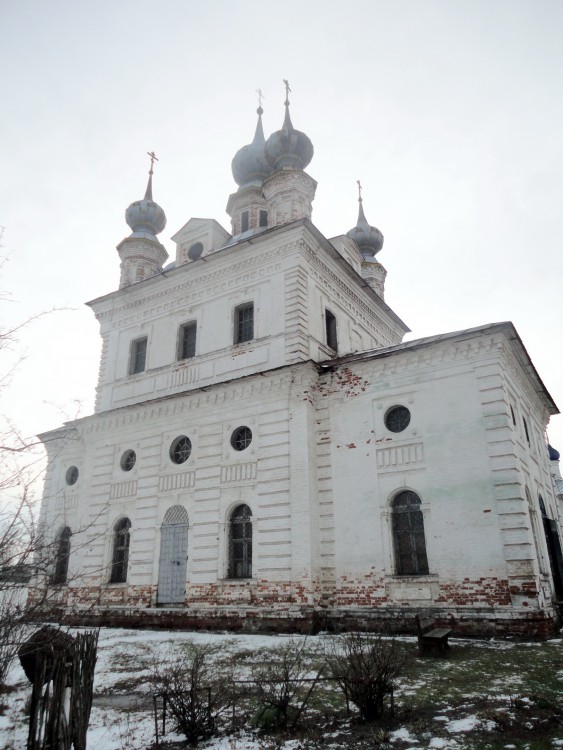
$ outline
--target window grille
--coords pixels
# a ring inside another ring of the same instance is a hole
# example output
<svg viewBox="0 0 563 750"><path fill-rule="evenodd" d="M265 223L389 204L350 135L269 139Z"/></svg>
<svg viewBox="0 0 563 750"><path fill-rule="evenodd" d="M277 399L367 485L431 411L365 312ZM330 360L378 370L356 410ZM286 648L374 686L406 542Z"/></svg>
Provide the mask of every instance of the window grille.
<svg viewBox="0 0 563 750"><path fill-rule="evenodd" d="M134 450L128 450L124 452L121 458L120 464L122 471L130 471L134 468L136 461L136 454Z"/></svg>
<svg viewBox="0 0 563 750"><path fill-rule="evenodd" d="M56 553L54 570L51 582L56 585L66 583L67 579L70 550L70 545L71 529L65 526L58 535L56 546Z"/></svg>
<svg viewBox="0 0 563 750"><path fill-rule="evenodd" d="M125 583L127 579L128 564L131 521L127 518L123 518L114 526L114 540L113 551L112 568L110 580L111 583Z"/></svg>
<svg viewBox="0 0 563 750"><path fill-rule="evenodd" d="M148 339L145 337L132 342L130 365L130 374L136 374L145 371Z"/></svg>
<svg viewBox="0 0 563 750"><path fill-rule="evenodd" d="M231 438L231 445L236 451L241 451L247 448L250 444L252 440L252 434L251 429L245 426L242 426L233 431Z"/></svg>
<svg viewBox="0 0 563 750"><path fill-rule="evenodd" d="M235 320L234 343L236 344L245 342L254 339L254 307L253 302L238 306L235 310Z"/></svg>
<svg viewBox="0 0 563 750"><path fill-rule="evenodd" d="M167 510L163 520L163 525L188 524L188 515L186 509L182 506L176 505L171 507Z"/></svg>
<svg viewBox="0 0 563 750"><path fill-rule="evenodd" d="M423 513L420 509L420 499L417 494L411 491L402 491L394 499L392 505L393 510L392 517L393 536L395 555L396 571L398 575L426 575L429 571L426 550Z"/></svg>
<svg viewBox="0 0 563 750"><path fill-rule="evenodd" d="M191 440L185 436L180 436L174 440L170 448L170 457L173 462L177 464L181 464L188 460L189 456L191 455L192 447Z"/></svg>
<svg viewBox="0 0 563 750"><path fill-rule="evenodd" d="M237 579L252 578L252 523L251 519L252 515L250 508L246 505L239 505L233 512L230 519L229 536L229 577Z"/></svg>
<svg viewBox="0 0 563 750"><path fill-rule="evenodd" d="M262 227L267 227L268 225L268 212L265 210L260 210L259 217L259 226Z"/></svg>
<svg viewBox="0 0 563 750"><path fill-rule="evenodd" d="M196 346L197 324L196 322L192 322L185 324L180 327L179 344L178 359L181 360L194 357L195 356Z"/></svg>

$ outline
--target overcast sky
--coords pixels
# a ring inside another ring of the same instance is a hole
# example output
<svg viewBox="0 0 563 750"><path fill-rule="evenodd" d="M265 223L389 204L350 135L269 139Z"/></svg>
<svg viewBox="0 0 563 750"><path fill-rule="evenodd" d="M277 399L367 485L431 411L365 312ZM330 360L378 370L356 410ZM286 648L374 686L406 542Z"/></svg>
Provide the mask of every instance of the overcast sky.
<svg viewBox="0 0 563 750"><path fill-rule="evenodd" d="M318 182L312 220L327 238L344 233L357 222L356 179L362 179L365 214L386 236L379 258L388 270L386 300L412 330L411 338L512 319L554 400L563 408L563 357L561 351L563 252L563 1L511 0L338 0L215 0L211 3L175 0L98 0L94 3L59 0L1 0L0 5L0 106L0 224L5 227L3 245L9 256L0 283L12 298L1 306L4 326L54 306L66 308L29 325L19 336L25 355L2 406L29 435L59 425L80 400L82 416L92 412L100 348L97 323L84 302L118 288L119 260L115 247L130 231L123 220L126 206L144 195L150 150L158 155L153 196L167 213L168 223L160 238L172 257L175 249L169 238L191 217L212 217L229 229L225 206L236 187L229 166L236 151L253 138L258 87L262 89L266 137L283 124L284 78L290 79L292 123L311 137L316 153L307 170ZM563 417L555 417L549 431L551 442L563 451Z"/></svg>

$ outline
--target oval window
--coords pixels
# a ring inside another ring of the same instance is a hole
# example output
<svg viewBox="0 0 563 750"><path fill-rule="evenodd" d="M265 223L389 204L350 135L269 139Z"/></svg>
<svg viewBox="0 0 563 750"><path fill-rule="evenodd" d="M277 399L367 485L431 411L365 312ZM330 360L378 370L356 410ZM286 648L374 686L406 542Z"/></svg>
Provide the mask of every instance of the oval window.
<svg viewBox="0 0 563 750"><path fill-rule="evenodd" d="M135 465L136 461L136 454L134 450L128 450L124 452L121 458L120 464L123 471L131 471Z"/></svg>
<svg viewBox="0 0 563 750"><path fill-rule="evenodd" d="M397 433L406 429L410 423L411 415L408 408L398 405L400 406L395 406L388 410L385 416L385 426L391 431Z"/></svg>
<svg viewBox="0 0 563 750"><path fill-rule="evenodd" d="M188 258L191 260L196 260L202 255L203 251L203 244L200 242L196 242L189 247L188 254Z"/></svg>
<svg viewBox="0 0 563 750"><path fill-rule="evenodd" d="M79 471L76 466L72 466L68 468L65 476L65 480L67 485L72 485L76 484L79 475Z"/></svg>
<svg viewBox="0 0 563 750"><path fill-rule="evenodd" d="M181 464L188 460L192 450L192 445L190 439L185 436L180 436L174 440L170 448L170 457L173 462L177 464Z"/></svg>
<svg viewBox="0 0 563 750"><path fill-rule="evenodd" d="M247 448L250 444L252 440L252 434L251 429L245 426L242 426L233 431L231 438L231 445L236 451L241 451Z"/></svg>

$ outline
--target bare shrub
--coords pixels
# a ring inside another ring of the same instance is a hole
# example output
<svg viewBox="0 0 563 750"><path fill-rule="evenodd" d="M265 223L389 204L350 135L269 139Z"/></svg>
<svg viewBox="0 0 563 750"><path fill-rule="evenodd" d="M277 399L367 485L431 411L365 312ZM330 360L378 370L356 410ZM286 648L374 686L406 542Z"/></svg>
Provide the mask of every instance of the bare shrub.
<svg viewBox="0 0 563 750"><path fill-rule="evenodd" d="M194 744L213 735L218 718L225 713L232 704L234 695L231 667L229 663L220 659L221 647L210 644L202 645L191 643L186 647L186 653L171 665L155 666L152 679L155 692L163 697L166 702L167 709L172 714L178 731L184 735L190 744Z"/></svg>
<svg viewBox="0 0 563 750"><path fill-rule="evenodd" d="M286 727L290 720L294 727L305 708L320 677L320 671L312 680L305 652L306 642L290 641L283 646L268 653L266 662L255 665L252 669L252 678L255 683L255 690L261 708L255 719L255 723L263 728L270 726Z"/></svg>
<svg viewBox="0 0 563 750"><path fill-rule="evenodd" d="M382 715L385 695L393 691L396 681L403 669L406 659L404 654L393 639L385 639L381 636L368 636L357 633L349 633L332 641L327 656L327 667L330 674L335 680L345 696L347 703L351 703L357 707L363 720L374 721Z"/></svg>

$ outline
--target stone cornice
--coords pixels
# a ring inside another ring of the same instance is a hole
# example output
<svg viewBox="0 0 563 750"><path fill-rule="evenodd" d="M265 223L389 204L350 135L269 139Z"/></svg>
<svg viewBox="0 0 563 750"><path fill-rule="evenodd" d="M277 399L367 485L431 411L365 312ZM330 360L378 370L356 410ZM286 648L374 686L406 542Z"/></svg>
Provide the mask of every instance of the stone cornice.
<svg viewBox="0 0 563 750"><path fill-rule="evenodd" d="M39 437L45 442L61 437L60 433L71 434L77 438L83 435L131 425L207 408L250 397L255 398L281 390L289 391L293 388L307 387L317 381L318 375L317 367L310 359L268 371L241 377L236 379L170 395L88 416L66 424L63 428L44 433Z"/></svg>
<svg viewBox="0 0 563 750"><path fill-rule="evenodd" d="M385 344L390 345L401 340L403 331L397 327L393 329L376 311L373 306L359 296L346 281L324 262L308 243L302 240L302 246L310 263L314 266L315 275L318 280L330 287L332 295L344 306L353 312L355 316L362 318L365 324L375 325L377 332L385 335Z"/></svg>
<svg viewBox="0 0 563 750"><path fill-rule="evenodd" d="M120 303L95 315L101 323L111 319L115 328L129 325L140 320L153 319L160 314L165 314L177 306L186 306L224 292L257 282L277 270L281 269L280 257L290 249L297 246L298 241L294 241L281 246L271 247L263 253L248 255L240 260L230 263L227 275L224 262L210 272L197 273L192 264L186 264L186 269L193 271L185 278L172 286L163 283L149 295L132 298L129 294L124 300L114 300ZM272 265L266 265L274 259L278 261ZM206 267L201 264L198 270Z"/></svg>
<svg viewBox="0 0 563 750"><path fill-rule="evenodd" d="M380 359L376 357L372 358L358 359L343 357L341 361L335 360L330 361L331 368L355 368L360 365L362 374L366 378L371 382L377 381L381 376L413 371L419 372L425 368L435 368L437 364L443 367L456 366L461 362L480 357L490 357L499 360L499 349L502 345L502 339L497 336L488 334L480 338L474 338L469 341L437 341L421 349L399 349ZM377 355L376 351L372 354Z"/></svg>

